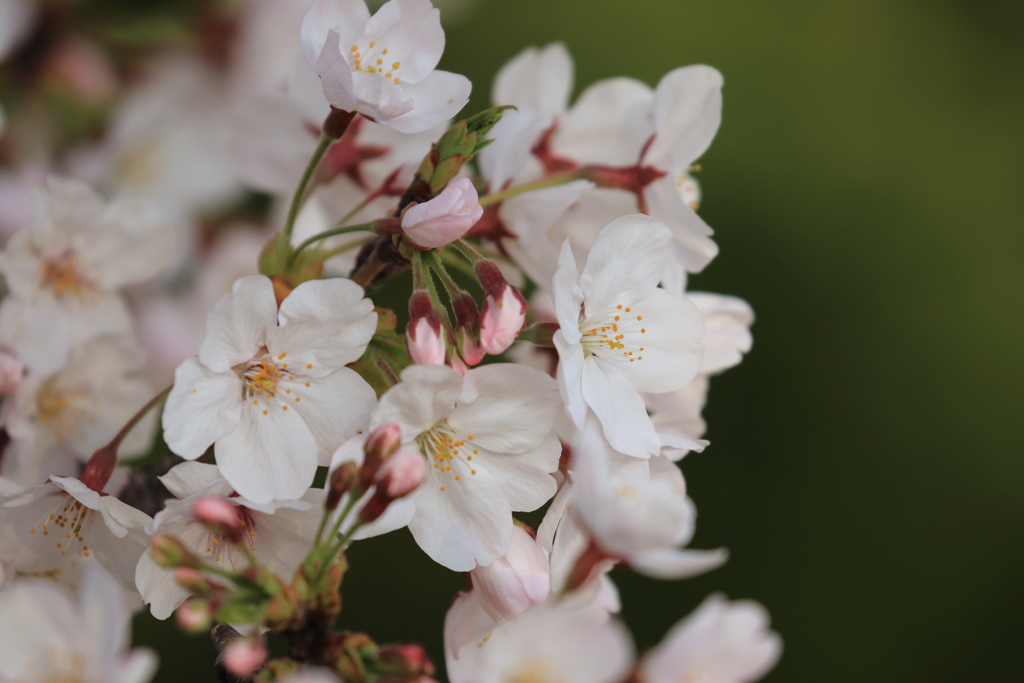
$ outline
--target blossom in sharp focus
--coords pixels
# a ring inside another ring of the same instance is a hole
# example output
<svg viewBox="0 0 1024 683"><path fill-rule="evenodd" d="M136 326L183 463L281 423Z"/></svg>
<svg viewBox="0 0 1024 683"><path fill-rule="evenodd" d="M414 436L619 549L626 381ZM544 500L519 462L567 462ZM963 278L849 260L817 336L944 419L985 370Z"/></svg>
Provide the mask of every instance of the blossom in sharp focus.
<svg viewBox="0 0 1024 683"><path fill-rule="evenodd" d="M135 567L149 540L144 528L153 521L149 516L115 498L92 490L78 479L55 476L41 486L15 488L0 494L0 543L11 547L0 547L0 558L9 559L17 572L45 576L73 589L79 583L81 574L87 565L99 563L127 588L134 588Z"/></svg>
<svg viewBox="0 0 1024 683"><path fill-rule="evenodd" d="M390 0L372 18L363 0L316 0L304 18L301 39L303 57L320 77L325 95L332 106L348 111L355 111L381 124L405 133L416 133L432 128L455 115L468 101L472 84L464 76L434 69L444 49L444 32L440 25L439 13L428 0Z"/></svg>
<svg viewBox="0 0 1024 683"><path fill-rule="evenodd" d="M416 204L405 211L401 223L403 233L414 243L421 248L430 249L441 247L461 237L479 220L483 213L476 190L471 180L462 177L450 183L438 196L421 204Z"/></svg>
<svg viewBox="0 0 1024 683"><path fill-rule="evenodd" d="M356 532L356 539L376 535L407 525L418 544L434 561L458 572L489 564L506 553L513 531L512 511L534 511L553 496L556 486L550 474L557 470L561 448L551 429L558 394L550 377L530 368L509 364L494 364L468 370L464 376L447 366L411 366L402 371L401 382L383 395L371 418L371 429L392 422L400 426L403 444L417 450L427 459L429 477L415 495L395 501L378 521ZM331 467L363 457L361 439L353 439L336 453Z"/></svg>
<svg viewBox="0 0 1024 683"><path fill-rule="evenodd" d="M464 593L455 600L446 617L445 632L448 677L452 683L475 683L479 681L558 681L562 683L616 683L624 679L633 661L633 647L629 635L621 624L614 619L596 620L588 610L558 602L552 602L524 613L514 621L503 622L481 640L464 645L455 657L449 643L452 634L460 630L460 620L476 618L471 594Z"/></svg>
<svg viewBox="0 0 1024 683"><path fill-rule="evenodd" d="M344 366L360 358L375 330L377 316L361 287L346 279L312 280L297 286L278 308L270 278L257 275L240 278L207 317L207 333L196 357L186 360L175 373L175 383L163 411L164 437L171 450L188 460L198 459L213 444L218 468L237 493L257 503L300 498L312 482L318 463L326 465L335 449L364 426L376 399L373 390L358 374Z"/></svg>
<svg viewBox="0 0 1024 683"><path fill-rule="evenodd" d="M148 532L171 535L197 556L228 569L243 569L249 565L244 552L224 536L215 534L197 520L192 508L196 501L205 496L213 496L233 506L238 525L244 529L243 538L251 553L262 566L285 578L291 577L312 543L322 512L323 489L309 489L297 500L257 503L233 494L232 488L220 474L216 466L186 461L178 465L159 479L178 498L168 500L165 508L156 515ZM138 590L156 618L165 620L190 594L175 582L173 570L159 567L146 552L138 561L133 573Z"/></svg>
<svg viewBox="0 0 1024 683"><path fill-rule="evenodd" d="M132 201L118 201L108 204L81 182L52 178L37 191L35 223L11 237L0 257L0 268L10 292L0 305L0 344L14 350L25 367L45 374L66 363L72 347L103 334L123 333L131 329L130 315L119 292L122 287L146 281L166 267L173 256L175 239L173 232L148 206Z"/></svg>
<svg viewBox="0 0 1024 683"><path fill-rule="evenodd" d="M131 615L121 590L101 569L93 568L85 573L82 588L73 600L47 580L39 579L21 581L0 591L0 680L93 683L145 683L151 680L157 668L156 654L147 649L129 650Z"/></svg>
<svg viewBox="0 0 1024 683"><path fill-rule="evenodd" d="M643 215L621 217L604 228L590 252L582 274L578 271L569 244L564 242L552 288L559 328L553 339L559 356L558 383L568 413L578 428L583 426L589 408L597 416L609 442L619 452L643 458L660 453L661 441L647 413L640 392L662 393L682 388L692 380L700 368L704 327L699 311L684 298L658 287L672 233L662 223Z"/></svg>
<svg viewBox="0 0 1024 683"><path fill-rule="evenodd" d="M752 601L730 601L717 594L708 597L695 611L675 625L666 635L660 644L646 654L640 662L638 680L642 683L673 683L680 680L711 681L718 683L748 683L761 679L775 664L781 655L782 641L778 634L769 629L769 615L762 605Z"/></svg>

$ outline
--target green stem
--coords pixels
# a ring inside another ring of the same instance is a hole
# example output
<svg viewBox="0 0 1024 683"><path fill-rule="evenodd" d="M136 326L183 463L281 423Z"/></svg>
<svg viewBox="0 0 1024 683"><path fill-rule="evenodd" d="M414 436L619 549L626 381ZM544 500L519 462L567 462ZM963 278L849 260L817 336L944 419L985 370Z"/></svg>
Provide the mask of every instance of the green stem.
<svg viewBox="0 0 1024 683"><path fill-rule="evenodd" d="M472 267L464 260L455 254L454 251L445 248L440 251L439 255L441 259L448 267L452 267L468 277L475 280L477 277Z"/></svg>
<svg viewBox="0 0 1024 683"><path fill-rule="evenodd" d="M293 262L305 248L317 242L328 238L337 235L355 232L364 232L372 230L374 223L366 223L357 225L332 228L312 236L301 243L293 252L291 258Z"/></svg>
<svg viewBox="0 0 1024 683"><path fill-rule="evenodd" d="M428 252L424 257L429 268L437 275L445 289L450 301L454 302L459 295L465 294L465 292L451 277L445 268L441 260L436 253Z"/></svg>
<svg viewBox="0 0 1024 683"><path fill-rule="evenodd" d="M321 159L335 139L323 133L316 148L304 171L291 202L284 230L285 237L290 241L296 217L305 197L307 187L312 176Z"/></svg>
<svg viewBox="0 0 1024 683"><path fill-rule="evenodd" d="M479 200L480 205L485 207L491 204L499 202L526 192L562 185L585 177L582 169L578 169L559 173L540 180L511 187L505 190L483 196Z"/></svg>
<svg viewBox="0 0 1024 683"><path fill-rule="evenodd" d="M369 237L347 242L333 249L320 253L319 258L325 261L337 255L354 248L360 247L371 241L374 237Z"/></svg>

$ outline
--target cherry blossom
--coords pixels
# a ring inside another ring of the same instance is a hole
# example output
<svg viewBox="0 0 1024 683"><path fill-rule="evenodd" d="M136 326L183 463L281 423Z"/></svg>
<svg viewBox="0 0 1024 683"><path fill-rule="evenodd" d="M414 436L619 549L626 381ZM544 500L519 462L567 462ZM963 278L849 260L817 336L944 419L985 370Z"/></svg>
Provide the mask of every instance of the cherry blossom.
<svg viewBox="0 0 1024 683"><path fill-rule="evenodd" d="M552 290L559 328L553 339L559 356L558 383L568 413L578 427L582 427L589 407L600 421L607 439L616 450L639 458L660 453L661 440L647 414L640 392L661 393L676 390L688 384L700 369L704 325L698 310L684 298L658 287L672 233L659 221L640 215L621 217L603 229L580 275L568 243L563 244Z"/></svg>
<svg viewBox="0 0 1024 683"><path fill-rule="evenodd" d="M335 449L364 426L374 402L374 391L357 373L343 366L360 358L377 325L373 305L354 282L342 279L311 281L299 285L277 309L272 282L264 276L247 276L237 281L231 294L225 295L209 315L206 334L197 357L185 361L175 373L175 384L164 408L164 438L173 452L194 461L214 444L218 468L238 493L257 503L300 498L312 482L318 462L326 465Z"/></svg>
<svg viewBox="0 0 1024 683"><path fill-rule="evenodd" d="M348 111L355 111L381 124L405 133L416 133L432 128L456 114L468 101L472 84L463 76L435 69L444 49L444 32L440 25L439 13L428 0L390 0L372 18L363 0L315 0L302 24L302 54L306 61L321 78L324 94L332 106Z"/></svg>
<svg viewBox="0 0 1024 683"><path fill-rule="evenodd" d="M403 233L414 243L421 248L430 249L441 247L459 238L469 230L482 216L483 210L479 204L477 192L470 179L462 178L452 182L437 196L426 202L412 206L403 215L401 224Z"/></svg>

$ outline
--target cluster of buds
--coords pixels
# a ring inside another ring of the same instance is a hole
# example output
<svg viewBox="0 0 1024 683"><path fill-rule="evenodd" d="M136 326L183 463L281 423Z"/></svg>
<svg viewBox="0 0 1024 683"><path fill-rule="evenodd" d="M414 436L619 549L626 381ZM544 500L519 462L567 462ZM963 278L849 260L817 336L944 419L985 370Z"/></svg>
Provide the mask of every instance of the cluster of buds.
<svg viewBox="0 0 1024 683"><path fill-rule="evenodd" d="M421 646L416 644L401 644L379 645L364 633L343 632L331 634L326 649L326 662L341 675L344 681L354 683L433 683L434 666Z"/></svg>

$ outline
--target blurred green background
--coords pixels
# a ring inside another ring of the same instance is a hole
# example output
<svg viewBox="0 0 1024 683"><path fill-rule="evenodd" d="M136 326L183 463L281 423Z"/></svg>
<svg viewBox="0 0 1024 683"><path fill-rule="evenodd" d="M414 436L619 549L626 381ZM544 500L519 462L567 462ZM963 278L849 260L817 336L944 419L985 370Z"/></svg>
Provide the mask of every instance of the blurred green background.
<svg viewBox="0 0 1024 683"><path fill-rule="evenodd" d="M702 162L703 216L716 230L721 254L692 287L738 295L750 301L757 314L754 349L741 366L714 380L706 415L712 447L681 463L700 514L695 547L727 546L733 556L722 570L685 582L656 582L617 570L626 619L641 650L655 643L668 627L715 590L765 603L785 641L784 659L766 681L904 682L1020 681L1024 675L1024 473L1022 428L1024 243L1024 3L998 0L775 0L479 0L449 32L442 67L467 74L476 85L470 112L487 105L493 73L523 47L564 40L577 60L577 90L600 78L626 74L653 84L675 66L704 62L720 69L726 78L724 125ZM431 563L403 532L354 546L342 624L384 640L422 640L442 662L441 628L449 600L464 579ZM209 639L184 639L168 624L141 623L138 638L163 652L160 681L211 680Z"/></svg>

